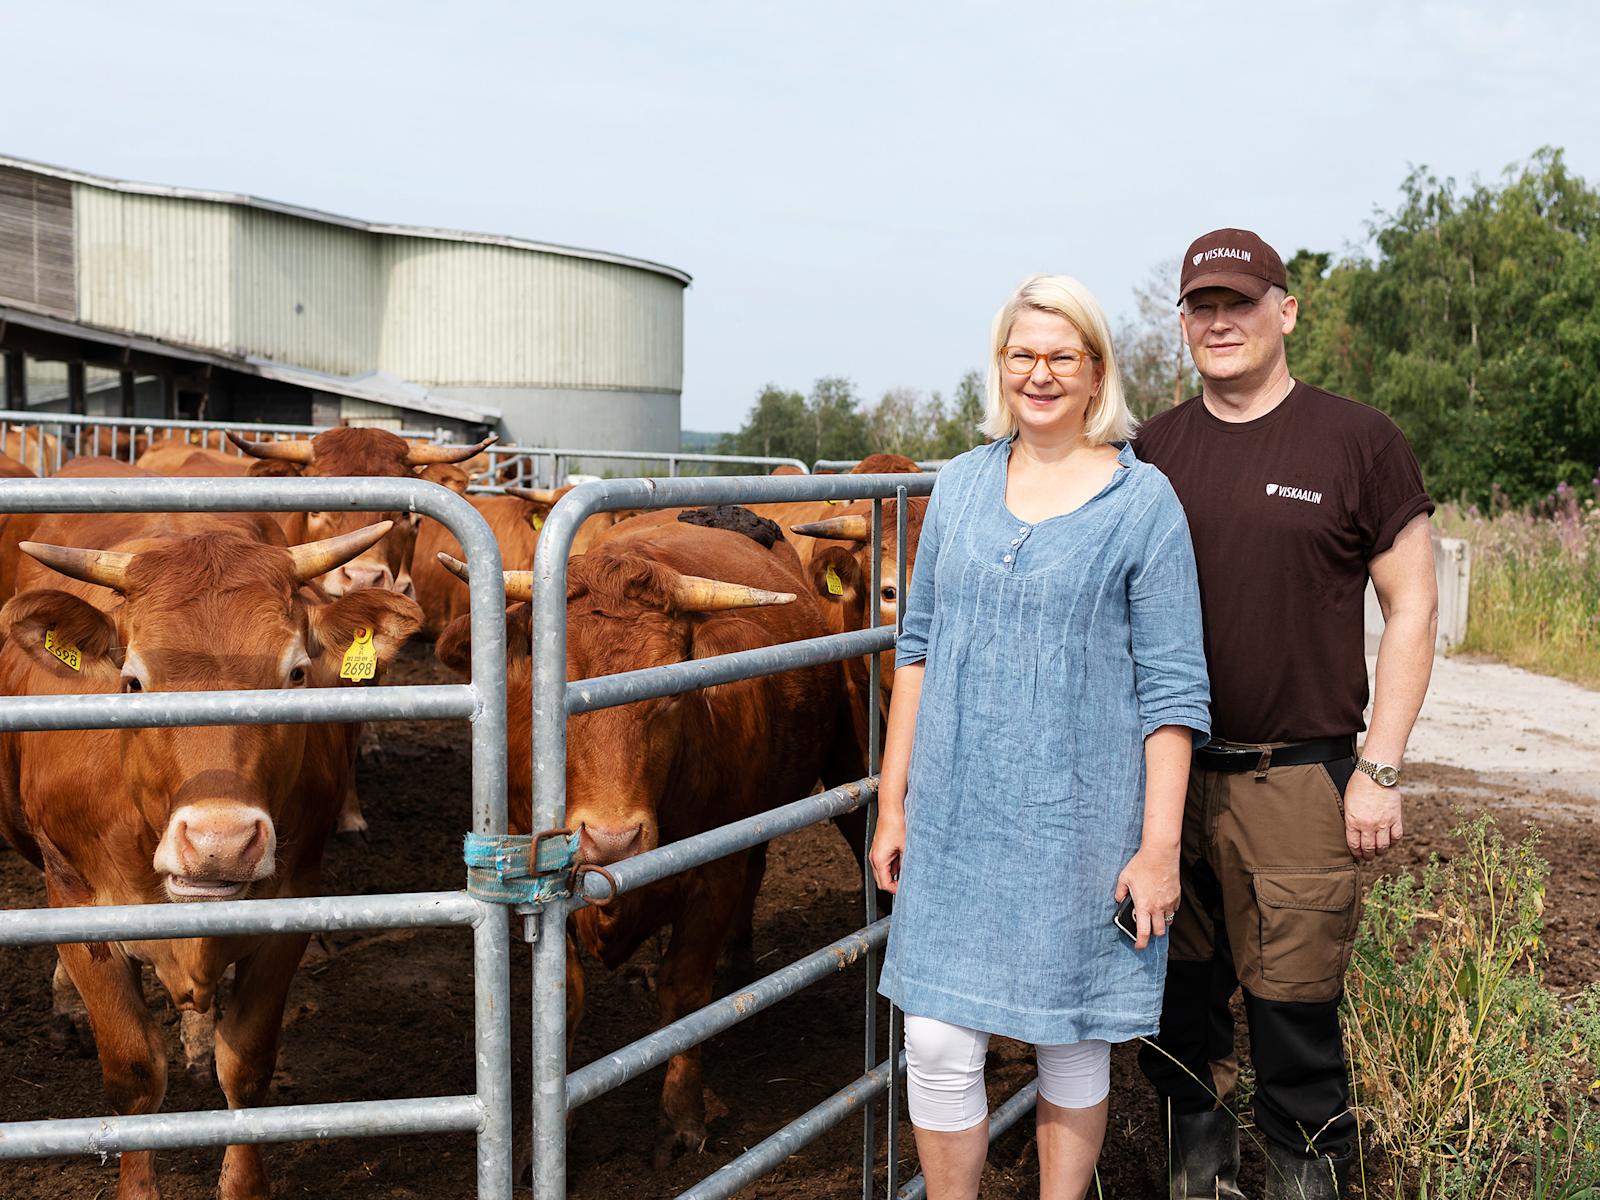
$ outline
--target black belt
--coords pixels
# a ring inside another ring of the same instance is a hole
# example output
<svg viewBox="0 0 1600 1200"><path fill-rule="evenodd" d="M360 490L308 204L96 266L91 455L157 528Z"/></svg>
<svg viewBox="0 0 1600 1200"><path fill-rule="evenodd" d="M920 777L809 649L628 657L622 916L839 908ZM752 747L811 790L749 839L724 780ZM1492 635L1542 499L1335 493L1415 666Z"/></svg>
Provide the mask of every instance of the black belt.
<svg viewBox="0 0 1600 1200"><path fill-rule="evenodd" d="M1355 757L1354 735L1346 735L1290 743L1269 747L1235 746L1224 744L1209 744L1194 751L1194 765L1205 770L1224 772L1264 771L1274 766L1308 765Z"/></svg>

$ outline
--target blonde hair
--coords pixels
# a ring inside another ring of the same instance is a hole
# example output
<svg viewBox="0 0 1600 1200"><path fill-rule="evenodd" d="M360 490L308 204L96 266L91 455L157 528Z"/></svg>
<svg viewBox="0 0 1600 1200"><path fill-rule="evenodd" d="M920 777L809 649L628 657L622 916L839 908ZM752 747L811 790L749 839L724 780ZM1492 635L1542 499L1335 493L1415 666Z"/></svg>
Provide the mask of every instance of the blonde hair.
<svg viewBox="0 0 1600 1200"><path fill-rule="evenodd" d="M1092 445L1129 440L1138 425L1126 402L1106 316L1090 290L1069 276L1039 274L1025 280L997 313L993 324L987 376L985 417L978 429L995 441L1015 434L1018 425L1004 397L999 356L1019 313L1029 309L1055 314L1070 321L1080 333L1088 350L1098 357L1103 383L1085 414L1084 436Z"/></svg>

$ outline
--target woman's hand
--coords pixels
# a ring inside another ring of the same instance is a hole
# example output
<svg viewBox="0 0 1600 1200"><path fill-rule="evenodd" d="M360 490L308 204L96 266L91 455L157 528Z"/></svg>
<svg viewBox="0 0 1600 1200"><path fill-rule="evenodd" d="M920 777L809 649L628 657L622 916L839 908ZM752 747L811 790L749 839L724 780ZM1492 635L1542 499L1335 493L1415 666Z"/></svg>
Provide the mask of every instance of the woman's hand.
<svg viewBox="0 0 1600 1200"><path fill-rule="evenodd" d="M1131 893L1134 901L1138 935L1135 944L1135 949L1142 950L1147 947L1151 936L1165 936L1168 923L1178 907L1180 895L1179 874L1179 857L1176 847L1169 851L1158 851L1142 846L1120 873L1114 898L1118 904Z"/></svg>
<svg viewBox="0 0 1600 1200"><path fill-rule="evenodd" d="M891 894L897 893L900 873L906 838L904 818L880 809L868 857L878 889Z"/></svg>

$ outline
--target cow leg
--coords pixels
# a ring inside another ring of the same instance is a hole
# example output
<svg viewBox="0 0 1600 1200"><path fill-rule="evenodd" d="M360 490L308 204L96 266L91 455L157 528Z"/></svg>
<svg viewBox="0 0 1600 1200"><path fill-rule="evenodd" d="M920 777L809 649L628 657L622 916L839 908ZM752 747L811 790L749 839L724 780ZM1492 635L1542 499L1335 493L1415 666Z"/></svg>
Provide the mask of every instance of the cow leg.
<svg viewBox="0 0 1600 1200"><path fill-rule="evenodd" d="M165 1043L144 1000L139 964L114 948L96 959L85 944L60 945L60 960L85 1005L99 1055L106 1096L113 1111L123 1116L158 1112L165 1094L167 1066ZM129 1151L121 1154L116 1200L159 1200L160 1193L156 1180L153 1151Z"/></svg>
<svg viewBox="0 0 1600 1200"><path fill-rule="evenodd" d="M689 894L675 920L672 936L657 973L657 996L663 1026L710 1003L717 960L741 904L745 885L745 855L735 854L688 873ZM657 1170L667 1167L678 1149L697 1148L706 1141L706 1108L699 1046L670 1059L662 1096L662 1129L652 1159Z"/></svg>
<svg viewBox="0 0 1600 1200"><path fill-rule="evenodd" d="M356 764L358 757L364 759L378 752L377 733L369 723L346 726L350 767L345 776L344 791L336 823L336 835L343 843L367 842L368 825L364 817L359 796L356 789Z"/></svg>
<svg viewBox="0 0 1600 1200"><path fill-rule="evenodd" d="M733 926L728 948L726 983L730 990L742 987L757 978L757 962L754 954L753 935L754 909L766 866L767 843L762 843L750 849L743 893Z"/></svg>
<svg viewBox="0 0 1600 1200"><path fill-rule="evenodd" d="M90 1025L87 1007L71 979L59 955L52 979L52 1020L49 1032L50 1044L58 1050L71 1048L83 1058L95 1054L95 1044Z"/></svg>
<svg viewBox="0 0 1600 1200"><path fill-rule="evenodd" d="M210 1074L215 1051L216 1025L216 1015L214 1009L205 1013L189 1010L180 1013L180 1041L183 1053L185 1069L192 1074L202 1076Z"/></svg>
<svg viewBox="0 0 1600 1200"><path fill-rule="evenodd" d="M284 1008L292 978L309 938L306 934L267 937L260 949L236 965L236 976L230 1003L217 1024L215 1050L218 1077L231 1108L255 1107L265 1101L276 1063ZM229 1145L225 1152L218 1192L220 1200L267 1200L270 1192L259 1148L254 1145Z"/></svg>

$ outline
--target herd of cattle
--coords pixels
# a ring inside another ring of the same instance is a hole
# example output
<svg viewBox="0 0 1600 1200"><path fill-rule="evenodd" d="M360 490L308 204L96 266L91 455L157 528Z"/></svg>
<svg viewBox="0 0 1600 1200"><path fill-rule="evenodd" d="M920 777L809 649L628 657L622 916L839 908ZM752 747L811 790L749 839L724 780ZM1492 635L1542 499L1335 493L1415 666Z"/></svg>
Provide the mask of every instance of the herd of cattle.
<svg viewBox="0 0 1600 1200"><path fill-rule="evenodd" d="M444 666L465 672L471 647L457 543L437 522L399 513L98 514L0 515L0 696L356 686L346 675L380 677L410 637L428 636ZM318 895L326 840L366 829L355 781L361 726L300 724L0 734L0 836L41 871L52 907ZM574 543L567 590L569 679L581 679L815 637L893 620L898 580L894 503L886 503L880 596L870 597L869 503L815 502L592 516ZM568 726L568 825L580 833L580 860L602 866L865 774L868 714L887 701L892 669L871 697L865 663L855 659L574 716ZM142 993L141 965L149 965L181 1013L188 1056L210 1050L230 1108L263 1104L275 1065L285 1001L307 934L61 945L54 989L60 1022L88 1021L114 1112L157 1112L164 1098L168 1050ZM620 966L658 928L673 927L655 989L664 1024L710 1002L718 960L726 953L734 973L753 975L752 915L765 864L765 846L711 863L574 916L568 938L568 1030L576 1030L585 992L579 946L608 967ZM167 441L144 448L137 465L92 454L67 461L59 476L420 476L464 494L490 524L508 564L528 565L556 492L466 495L482 449L415 443L380 429L336 428L304 441L255 441L230 432L237 455ZM511 832L531 831L531 571L506 571ZM672 1059L663 1089L657 1163L706 1136L698 1050ZM224 1200L267 1197L269 1184L256 1146L228 1147L219 1186ZM158 1196L152 1152L121 1155L118 1200ZM916 471L909 459L875 454L858 472ZM907 563L913 562L925 500L909 501ZM858 812L840 824L859 856L864 822ZM0 477L34 473L0 452ZM369 671L346 671L352 653L366 657ZM234 975L224 1004L217 994L230 965Z"/></svg>

